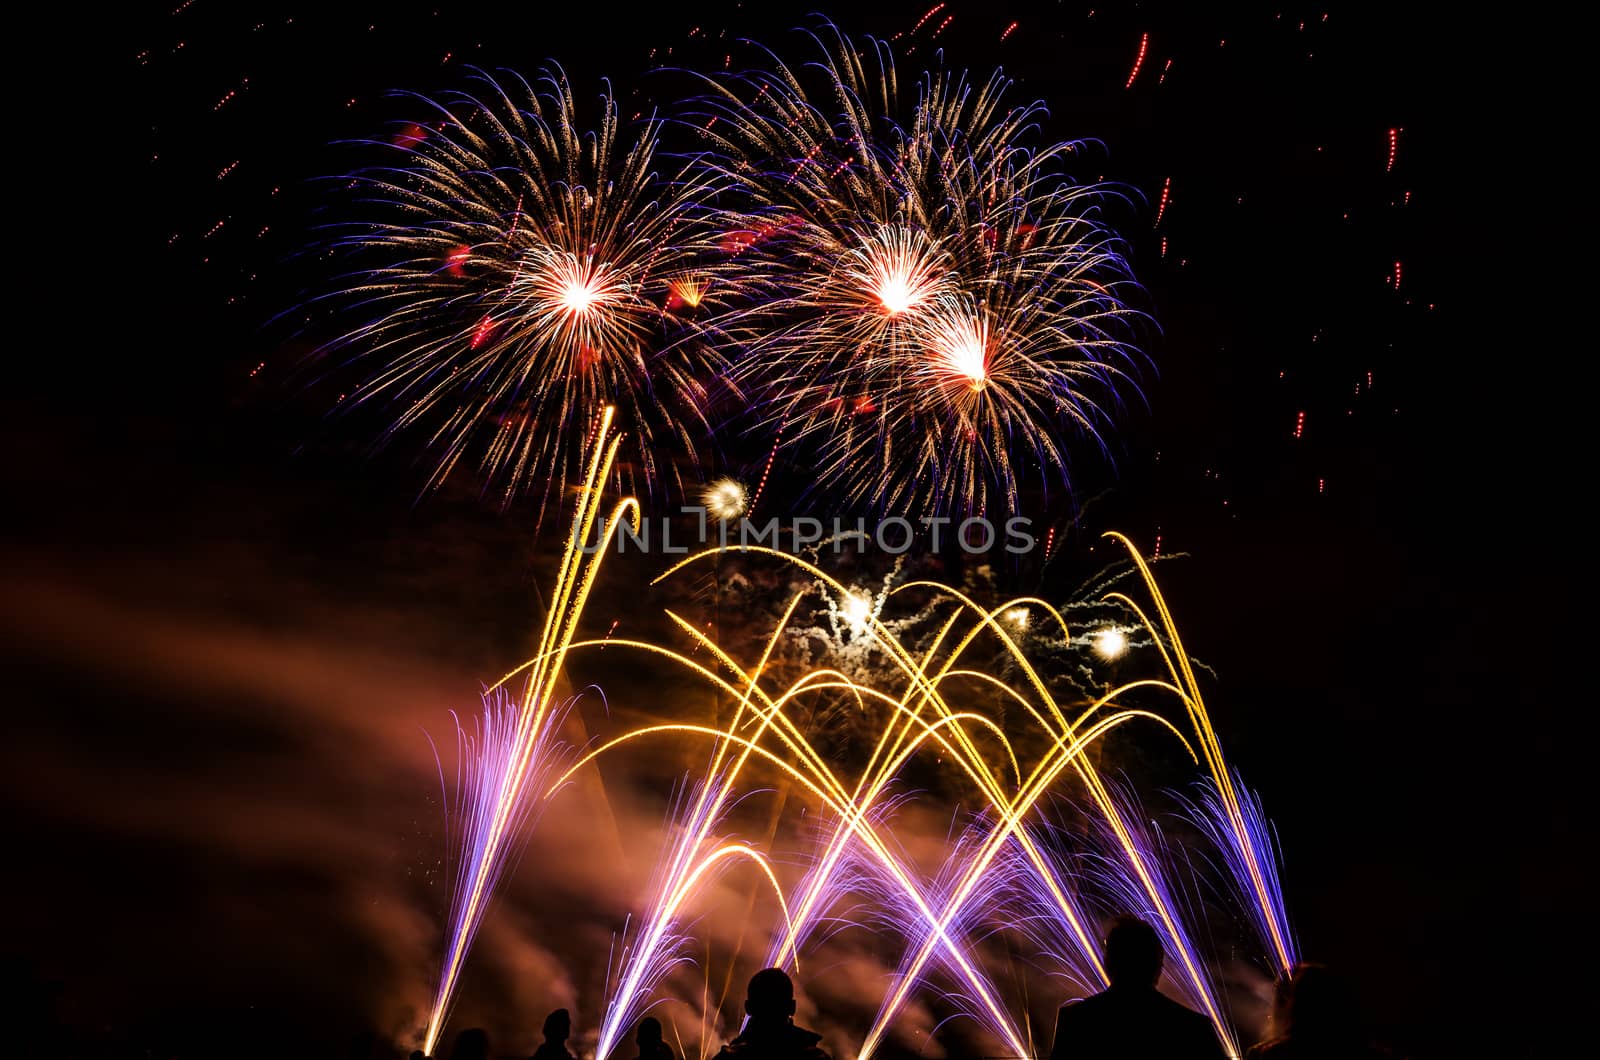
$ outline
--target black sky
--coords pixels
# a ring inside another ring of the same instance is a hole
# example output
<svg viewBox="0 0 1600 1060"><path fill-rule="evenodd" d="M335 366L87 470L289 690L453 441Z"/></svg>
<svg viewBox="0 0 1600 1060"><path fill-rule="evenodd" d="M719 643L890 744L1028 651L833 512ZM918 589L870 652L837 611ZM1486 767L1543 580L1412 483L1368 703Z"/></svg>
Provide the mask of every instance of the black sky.
<svg viewBox="0 0 1600 1060"><path fill-rule="evenodd" d="M73 249L43 277L44 338L18 339L22 382L5 397L13 517L5 550L12 738L4 740L16 894L7 957L39 1026L80 1044L241 1034L261 1041L326 1042L374 1018L365 986L426 977L426 888L406 890L430 835L423 796L431 757L419 729L520 655L549 542L461 488L414 504L420 474L399 451L374 458L320 419L324 397L292 372L306 345L279 322L318 274L298 253L324 215L323 177L349 165L340 142L396 116L389 90L442 91L461 85L467 63L528 71L552 57L585 84L609 75L627 98L650 104L653 64L716 55L723 30L778 45L818 7L852 33L907 32L931 4L570 6L185 4L123 14L102 65L65 73L63 140L24 162L73 191L54 236ZM910 39L978 71L999 64L1051 107L1048 134L1102 141L1099 172L1148 196L1126 231L1157 322L1147 408L1131 410L1114 464L1084 469L1085 517L1042 586L1062 592L1096 562L1088 547L1109 526L1190 557L1162 568L1192 651L1216 670L1211 703L1231 757L1262 794L1283 838L1289 904L1307 954L1354 971L1377 1025L1422 1056L1473 1055L1510 1015L1483 1000L1523 988L1518 937L1586 891L1569 852L1583 847L1566 758L1568 712L1589 709L1561 676L1576 645L1576 577L1563 565L1587 538L1563 497L1593 477L1572 467L1564 377L1537 369L1541 264L1506 229L1560 225L1571 190L1521 173L1518 118L1500 96L1510 46L1454 14L1320 5L1013 4L955 1ZM363 908L363 882L383 876L372 919L393 945L380 953L317 926ZM766 455L726 445L718 459L746 473ZM1150 47L1133 87L1124 87L1144 33ZM230 1056L213 1038L181 1055ZM1153 205L1170 177L1171 198L1158 228Z"/></svg>

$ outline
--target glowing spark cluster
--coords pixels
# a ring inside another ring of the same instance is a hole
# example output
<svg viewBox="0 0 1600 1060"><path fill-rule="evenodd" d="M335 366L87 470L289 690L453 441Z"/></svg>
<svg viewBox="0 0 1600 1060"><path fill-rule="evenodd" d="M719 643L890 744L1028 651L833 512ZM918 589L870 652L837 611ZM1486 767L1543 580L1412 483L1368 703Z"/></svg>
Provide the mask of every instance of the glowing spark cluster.
<svg viewBox="0 0 1600 1060"><path fill-rule="evenodd" d="M750 507L750 496L745 486L736 479L722 478L710 484L702 494L702 502L708 513L713 518L725 521L736 520L746 514Z"/></svg>
<svg viewBox="0 0 1600 1060"><path fill-rule="evenodd" d="M933 372L955 380L975 392L981 392L989 381L989 337L986 323L967 307L956 306L931 315L927 330L928 351Z"/></svg>
<svg viewBox="0 0 1600 1060"><path fill-rule="evenodd" d="M1101 630L1093 635L1094 652L1100 657L1108 661L1115 660L1125 654L1128 648L1128 641L1125 633L1119 629L1113 627Z"/></svg>
<svg viewBox="0 0 1600 1060"><path fill-rule="evenodd" d="M887 226L862 239L860 245L852 250L846 269L847 282L873 297L886 315L897 316L909 313L925 304L937 293L945 271L924 234L915 229Z"/></svg>

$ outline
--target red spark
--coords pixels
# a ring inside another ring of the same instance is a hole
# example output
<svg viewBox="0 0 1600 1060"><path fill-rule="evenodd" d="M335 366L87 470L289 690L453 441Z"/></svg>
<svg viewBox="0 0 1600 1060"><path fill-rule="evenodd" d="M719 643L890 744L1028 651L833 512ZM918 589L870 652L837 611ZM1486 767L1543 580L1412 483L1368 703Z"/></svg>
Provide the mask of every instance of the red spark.
<svg viewBox="0 0 1600 1060"><path fill-rule="evenodd" d="M1297 415L1293 436L1296 440L1302 438L1306 414L1304 411L1300 411Z"/></svg>
<svg viewBox="0 0 1600 1060"><path fill-rule="evenodd" d="M1169 202L1171 178L1170 175L1164 182L1158 204L1158 210L1155 221L1155 225L1159 226Z"/></svg>
<svg viewBox="0 0 1600 1060"><path fill-rule="evenodd" d="M1398 128L1392 128L1388 132L1389 144L1388 158L1386 168L1386 172L1392 171L1396 158L1397 148Z"/></svg>
<svg viewBox="0 0 1600 1060"><path fill-rule="evenodd" d="M1147 52L1149 37L1149 33L1143 33L1139 49L1129 77L1124 88L1130 90L1139 73Z"/></svg>
<svg viewBox="0 0 1600 1060"><path fill-rule="evenodd" d="M768 480L782 437L783 428L781 424L766 462L756 490L752 496L749 506L746 511L746 515L753 514L755 508L760 499Z"/></svg>
<svg viewBox="0 0 1600 1060"><path fill-rule="evenodd" d="M470 349L477 349L487 338L494 328L494 322L490 315L486 314L477 326L470 342Z"/></svg>
<svg viewBox="0 0 1600 1060"><path fill-rule="evenodd" d="M1001 42L1005 41L1018 27L1018 22L1014 21L1005 29L1000 38Z"/></svg>

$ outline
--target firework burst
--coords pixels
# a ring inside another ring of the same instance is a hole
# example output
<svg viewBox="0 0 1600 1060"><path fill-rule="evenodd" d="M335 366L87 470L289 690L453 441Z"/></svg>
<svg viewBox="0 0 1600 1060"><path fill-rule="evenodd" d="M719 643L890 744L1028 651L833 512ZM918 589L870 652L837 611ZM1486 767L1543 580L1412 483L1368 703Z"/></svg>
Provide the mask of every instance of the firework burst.
<svg viewBox="0 0 1600 1060"><path fill-rule="evenodd" d="M893 57L881 42L858 50L831 24L810 35L821 57L796 69L767 52L755 71L713 79L695 117L711 148L700 163L737 192L740 211L724 241L747 278L747 295L719 318L721 336L736 346L733 374L751 394L761 423L785 423L785 444L806 452L817 470L817 488L861 506L923 512L1015 509L1022 483L1067 484L1069 439L1087 437L1096 448L1140 357L1132 343L1134 285L1117 238L1101 216L1112 189L1074 184L1064 170L1079 143L1036 144L1041 105L1007 105L1008 82L998 72L983 82L941 68L923 72L908 100L901 99Z"/></svg>
<svg viewBox="0 0 1600 1060"><path fill-rule="evenodd" d="M368 145L388 156L385 164L361 170L349 182L359 201L358 221L339 228L335 245L353 265L336 297L366 321L331 344L365 371L348 405L382 405L393 419L390 431L420 434L435 459L427 485L437 487L463 459L475 464L485 483L507 501L530 485L546 492L575 473L577 452L600 409L615 404L635 436L631 455L646 485L661 473L657 455L669 441L693 451L704 431L708 381L717 376L714 350L701 324L728 288L702 207L715 194L704 173L663 180L655 171L660 123L651 118L626 138L613 97L601 96L597 127L585 133L571 84L557 67L535 82L478 75L472 90L435 100L409 96L428 120L408 123L403 137Z"/></svg>

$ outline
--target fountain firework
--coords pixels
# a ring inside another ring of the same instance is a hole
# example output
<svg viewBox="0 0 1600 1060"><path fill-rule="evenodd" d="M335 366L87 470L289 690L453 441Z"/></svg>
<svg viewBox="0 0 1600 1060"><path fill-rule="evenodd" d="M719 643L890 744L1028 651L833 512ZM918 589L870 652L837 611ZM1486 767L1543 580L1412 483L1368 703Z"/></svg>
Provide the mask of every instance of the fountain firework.
<svg viewBox="0 0 1600 1060"><path fill-rule="evenodd" d="M1138 724L1170 739L1202 767L1206 793L1188 804L1200 832L1215 845L1258 934L1256 949L1263 965L1280 972L1293 964L1294 950L1263 815L1228 766L1177 629L1148 565L1125 537L1115 534L1147 591L1147 604L1116 590L1103 599L1137 618L1141 644L1153 645L1162 672L1116 684L1097 696L1062 698L1027 650L1044 634L1104 652L1104 636L1073 636L1061 612L1041 598L1017 598L986 607L950 586L916 580L889 589L850 617L851 637L877 652L877 666L816 667L786 682L774 657L806 598L820 593L830 608L863 596L804 558L757 546L712 549L687 557L660 575L657 583L729 551L793 568L803 576L753 663L742 663L697 624L668 609L667 616L689 643L687 652L653 641L612 637L576 641L573 634L621 516L638 517L636 501L623 499L597 531L595 523L618 447L608 411L598 432L537 654L490 689L491 698L523 681L519 707L497 707L479 753L469 759L467 822L444 968L425 1040L427 1050L437 1041L468 948L523 820L581 770L623 746L649 741L710 745L705 771L684 788L646 909L613 977L595 1055L608 1057L684 956L691 934L686 908L710 879L738 861L753 863L776 895L784 917L765 958L796 968L840 903L865 900L907 941L895 974L858 1053L870 1057L909 1002L937 974L956 985L945 994L1016 1056L1034 1052L1031 1033L991 974L979 936L1003 915L1035 939L1049 939L1054 961L1087 989L1104 985L1090 887L1149 917L1168 944L1173 988L1207 1016L1231 1056L1239 1049L1182 895L1186 862L1146 826L1127 786L1103 774L1089 751L1108 732ZM734 705L709 723L685 719L638 727L600 743L558 769L554 731L566 707L554 695L568 653L600 648L633 651L703 681ZM930 754L982 804L934 880L926 879L895 842L894 816L909 764ZM808 872L786 889L771 850L735 832L729 812L773 772L822 819ZM1049 796L1073 778L1108 852L1094 874L1078 871L1047 842ZM848 703L877 736L857 769L829 760L798 708L828 698ZM937 631L913 646L905 626L880 614L902 592L931 596ZM997 646L1010 682L976 660L979 645ZM1154 697L1173 703L1181 724L1141 704Z"/></svg>
<svg viewBox="0 0 1600 1060"><path fill-rule="evenodd" d="M461 854L455 878L444 964L425 1032L424 1051L431 1054L447 1017L463 962L519 835L521 824L544 796L559 726L571 701L559 703L554 695L565 657L606 549L600 548L590 557L579 547L594 531L601 505L602 485L614 467L621 438L610 433L614 410L607 407L602 417L535 656L487 692L488 709L477 754L470 758L465 800L455 811L463 824ZM637 532L639 507L632 497L619 501L597 531L607 545L627 517ZM513 707L506 690L519 677L524 689Z"/></svg>

